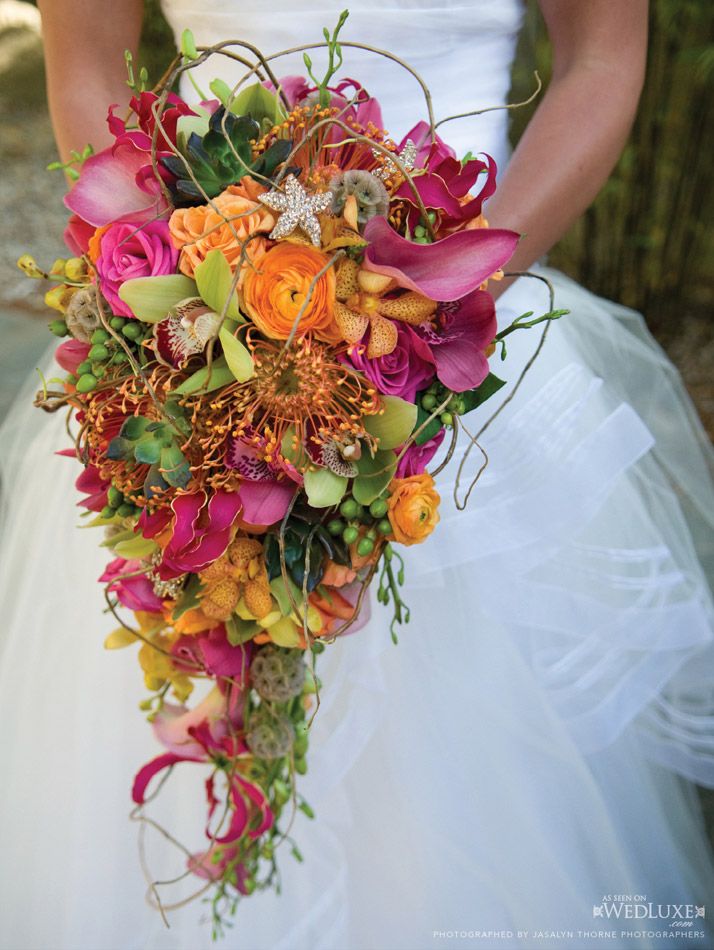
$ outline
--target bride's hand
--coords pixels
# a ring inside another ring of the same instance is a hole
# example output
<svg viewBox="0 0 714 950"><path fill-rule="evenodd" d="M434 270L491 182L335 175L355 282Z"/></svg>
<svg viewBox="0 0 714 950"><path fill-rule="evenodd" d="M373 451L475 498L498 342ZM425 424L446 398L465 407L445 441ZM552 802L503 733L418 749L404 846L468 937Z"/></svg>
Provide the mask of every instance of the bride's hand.
<svg viewBox="0 0 714 950"><path fill-rule="evenodd" d="M144 5L143 0L39 0L38 4L41 14L46 67L48 100L58 149L63 160L67 160L72 149L80 150L90 142L96 151L108 145L112 140L106 125L107 106L115 102L122 108L128 104L131 93L126 83L127 74L124 56L125 48L136 52L140 37Z"/></svg>
<svg viewBox="0 0 714 950"><path fill-rule="evenodd" d="M511 228L525 235L506 270L524 271L560 239L574 220L588 207L608 177L621 152L634 119L645 73L648 0L539 0L553 49L553 77L540 105L522 137L493 199L488 204L485 212L491 226ZM506 280L488 288L498 296L509 284Z"/></svg>

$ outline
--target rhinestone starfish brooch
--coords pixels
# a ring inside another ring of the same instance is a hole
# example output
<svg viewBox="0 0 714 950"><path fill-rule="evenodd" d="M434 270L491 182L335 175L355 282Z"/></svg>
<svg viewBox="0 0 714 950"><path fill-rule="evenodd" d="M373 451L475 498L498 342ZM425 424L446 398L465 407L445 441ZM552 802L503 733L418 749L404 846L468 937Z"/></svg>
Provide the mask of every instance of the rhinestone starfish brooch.
<svg viewBox="0 0 714 950"><path fill-rule="evenodd" d="M284 190L275 190L259 197L260 201L272 210L281 213L276 224L269 236L273 239L285 238L298 228L304 231L315 246L319 247L321 242L321 228L316 214L330 210L333 200L331 192L317 193L308 193L293 175L289 175L284 181Z"/></svg>

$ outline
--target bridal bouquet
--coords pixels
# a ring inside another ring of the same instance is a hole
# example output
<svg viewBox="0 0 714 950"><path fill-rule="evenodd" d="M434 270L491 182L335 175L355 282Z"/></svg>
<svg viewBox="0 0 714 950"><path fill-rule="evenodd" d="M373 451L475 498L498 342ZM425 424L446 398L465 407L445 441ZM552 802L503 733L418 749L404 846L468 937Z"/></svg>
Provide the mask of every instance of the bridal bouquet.
<svg viewBox="0 0 714 950"><path fill-rule="evenodd" d="M306 771L309 725L318 704L315 656L358 626L367 587L375 581L377 600L392 609L392 636L409 615L399 591L405 569L398 548L424 542L439 522L439 496L428 467L448 432L454 444L466 415L503 385L489 370L489 358L510 329L499 334L488 284L512 255L519 235L489 228L481 210L495 188L496 167L490 157L460 157L435 133L433 115L395 143L384 130L378 102L357 81L333 79L343 57L336 31L326 35L328 74L318 81L306 55L307 76L277 79L262 54L235 89L216 79L197 105L189 105L165 85L150 93L137 82L127 118L109 109L108 124L116 142L98 154L75 155L66 240L74 255L43 272L28 255L19 262L27 273L57 282L45 299L59 314L49 327L62 338L56 359L66 374L55 392L45 386L37 401L47 410L68 406L75 425L73 455L84 464L76 483L111 559L100 579L118 626L105 640L109 649L135 645L149 696L142 705L165 751L137 771L132 792L138 815L168 769L191 762L207 796L206 846L188 858L187 872L201 877L213 896L214 922L242 896L275 883L278 846L285 840L299 858L287 826L296 807L313 814L299 792L298 777ZM234 43L197 51L189 34L169 82L211 55L227 54Z"/></svg>

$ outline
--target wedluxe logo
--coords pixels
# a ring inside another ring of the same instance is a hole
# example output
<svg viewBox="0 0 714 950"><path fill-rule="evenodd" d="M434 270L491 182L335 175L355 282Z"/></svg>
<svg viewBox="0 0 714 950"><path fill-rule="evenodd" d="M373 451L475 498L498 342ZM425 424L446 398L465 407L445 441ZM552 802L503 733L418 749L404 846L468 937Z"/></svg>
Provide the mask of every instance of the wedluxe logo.
<svg viewBox="0 0 714 950"><path fill-rule="evenodd" d="M705 906L693 904L657 903L647 900L646 895L604 895L600 904L593 905L593 917L611 920L630 920L667 922L670 927L692 927L695 919L705 919L706 913Z"/></svg>

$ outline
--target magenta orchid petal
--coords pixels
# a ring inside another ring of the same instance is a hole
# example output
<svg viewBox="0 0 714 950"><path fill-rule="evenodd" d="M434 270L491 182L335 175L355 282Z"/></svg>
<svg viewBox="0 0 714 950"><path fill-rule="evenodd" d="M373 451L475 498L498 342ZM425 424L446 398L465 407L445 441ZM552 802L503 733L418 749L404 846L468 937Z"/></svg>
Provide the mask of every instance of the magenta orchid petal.
<svg viewBox="0 0 714 950"><path fill-rule="evenodd" d="M445 437L446 430L442 428L433 438L420 445L413 443L408 447L397 466L396 477L403 478L421 474L425 471Z"/></svg>
<svg viewBox="0 0 714 950"><path fill-rule="evenodd" d="M365 269L391 276L401 286L418 292L436 301L456 301L474 291L510 259L519 241L519 235L515 232L499 229L476 229L457 232L431 244L416 244L400 236L382 216L375 216L366 224L365 237L370 242L365 254L364 265Z"/></svg>
<svg viewBox="0 0 714 950"><path fill-rule="evenodd" d="M414 328L414 332L429 346L436 368L436 375L442 383L457 392L462 392L479 385L489 373L488 361L484 351L494 339L497 329L494 300L486 291L476 290L460 300L444 304L439 309L434 324L426 324Z"/></svg>
<svg viewBox="0 0 714 950"><path fill-rule="evenodd" d="M121 142L90 157L83 163L81 175L65 198L65 205L81 219L96 227L130 217L135 222L147 221L166 213L169 207L159 188L150 194L137 186L136 177L147 163L147 154L128 142Z"/></svg>
<svg viewBox="0 0 714 950"><path fill-rule="evenodd" d="M206 670L214 676L231 677L238 686L243 686L247 678L250 658L252 650L250 642L234 646L229 643L226 637L225 628L220 626L197 638L199 649L202 655Z"/></svg>
<svg viewBox="0 0 714 950"><path fill-rule="evenodd" d="M289 480L249 481L241 482L240 493L240 498L243 504L242 518L248 524L256 526L272 525L281 520L286 513L295 492L295 484Z"/></svg>
<svg viewBox="0 0 714 950"><path fill-rule="evenodd" d="M140 805L145 803L146 790L152 778L157 774L167 768L182 761L188 761L187 757L170 753L165 753L155 758L142 767L136 775L134 779L132 790L132 799L135 803Z"/></svg>

